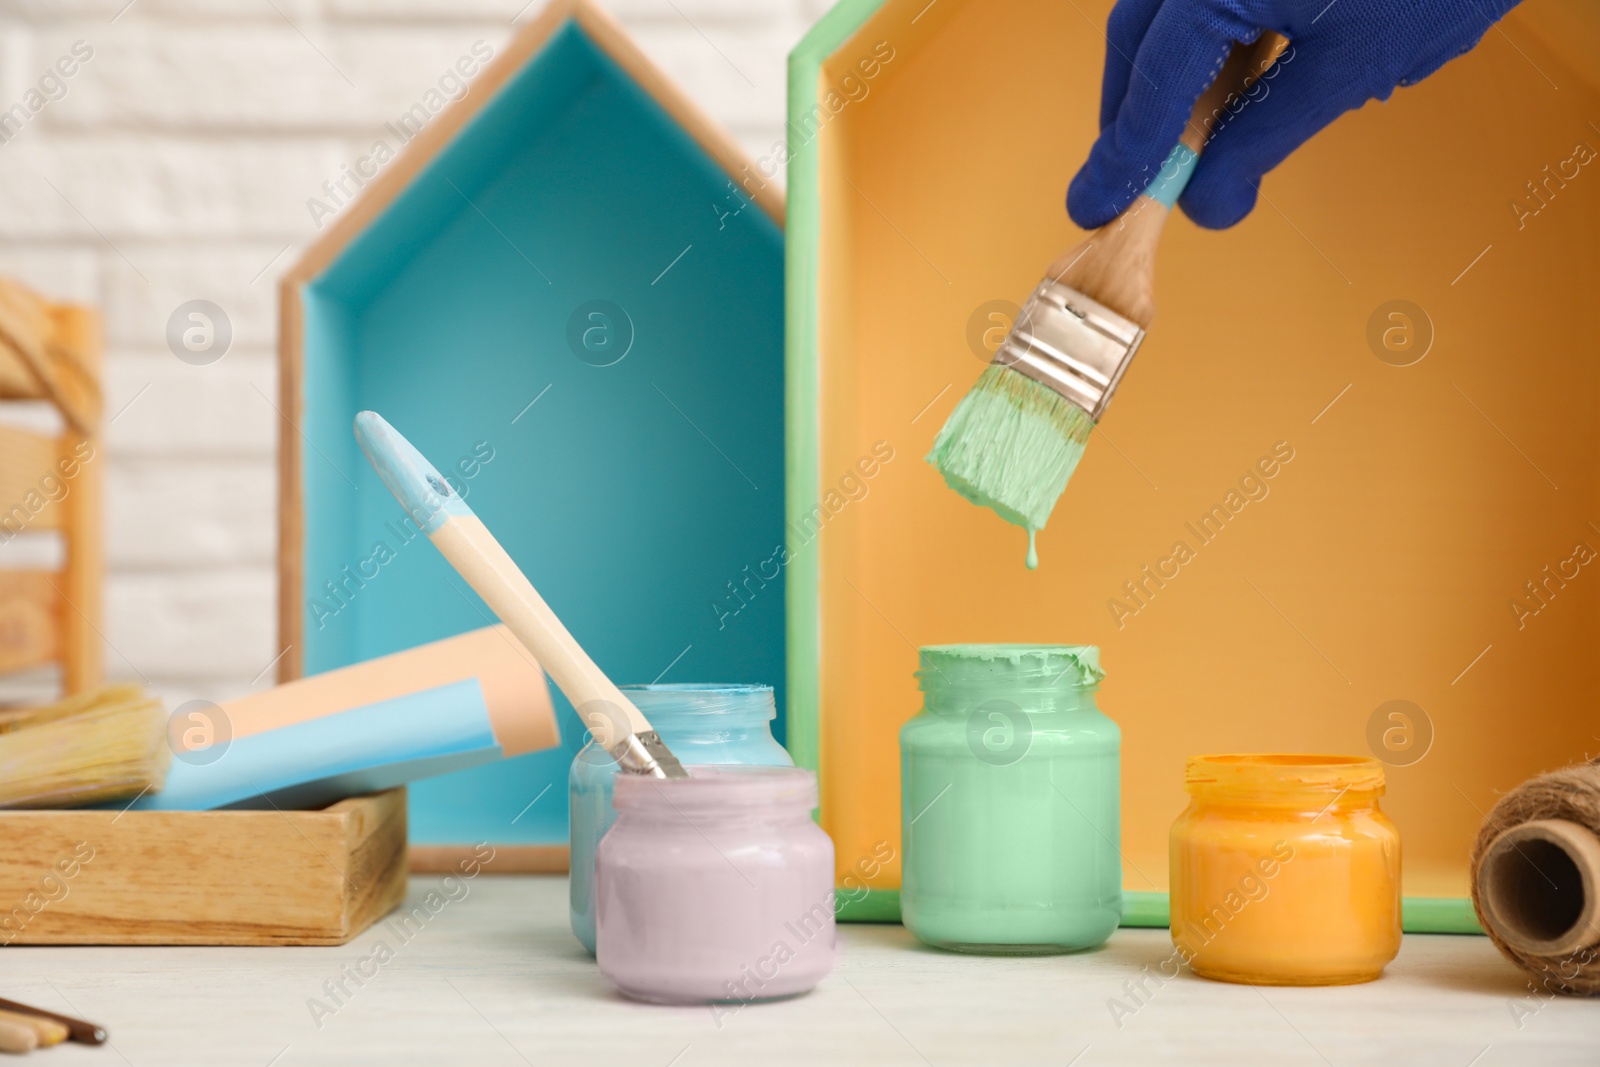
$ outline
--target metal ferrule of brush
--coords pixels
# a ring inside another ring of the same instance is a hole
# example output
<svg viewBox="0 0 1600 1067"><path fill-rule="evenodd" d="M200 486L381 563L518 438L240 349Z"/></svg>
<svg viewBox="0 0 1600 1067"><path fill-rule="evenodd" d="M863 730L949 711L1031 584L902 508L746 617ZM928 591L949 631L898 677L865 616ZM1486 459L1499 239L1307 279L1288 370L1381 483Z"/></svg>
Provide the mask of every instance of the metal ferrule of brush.
<svg viewBox="0 0 1600 1067"><path fill-rule="evenodd" d="M631 733L608 750L623 771L661 778L688 778L687 773L656 731L648 731L637 734Z"/></svg>
<svg viewBox="0 0 1600 1067"><path fill-rule="evenodd" d="M1098 422L1146 332L1133 322L1080 292L1047 278L1032 293L991 361L1016 371L1056 391Z"/></svg>

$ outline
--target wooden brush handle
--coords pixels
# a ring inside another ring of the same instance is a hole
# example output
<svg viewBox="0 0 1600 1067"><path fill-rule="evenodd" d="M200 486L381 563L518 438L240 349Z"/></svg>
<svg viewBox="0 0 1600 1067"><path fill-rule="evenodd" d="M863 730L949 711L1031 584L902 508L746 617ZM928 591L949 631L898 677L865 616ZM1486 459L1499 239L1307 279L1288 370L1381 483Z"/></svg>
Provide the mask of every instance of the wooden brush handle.
<svg viewBox="0 0 1600 1067"><path fill-rule="evenodd" d="M597 742L608 748L622 737L615 732L624 727L639 735L652 729L647 719L605 675L579 645L507 553L476 515L453 516L430 535L432 542L510 630L530 650L573 705ZM627 722L613 722L609 713L619 713Z"/></svg>
<svg viewBox="0 0 1600 1067"><path fill-rule="evenodd" d="M34 1032L39 1046L46 1047L61 1043L69 1037L69 1028L64 1024L49 1018L23 1013L0 1010L0 1022L29 1028Z"/></svg>
<svg viewBox="0 0 1600 1067"><path fill-rule="evenodd" d="M358 442L386 486L417 525L530 652L571 701L593 738L608 749L628 736L652 732L648 721L587 656L500 544L428 460L378 413L364 410L355 416L354 431Z"/></svg>
<svg viewBox="0 0 1600 1067"><path fill-rule="evenodd" d="M37 1035L31 1027L17 1023L0 1021L0 1052L18 1054L30 1052L39 1046L39 1040Z"/></svg>
<svg viewBox="0 0 1600 1067"><path fill-rule="evenodd" d="M1199 97L1179 142L1197 154L1202 151L1216 123L1232 97L1245 91L1271 67L1289 44L1286 38L1272 31L1264 31L1253 45L1235 44L1215 79Z"/></svg>
<svg viewBox="0 0 1600 1067"><path fill-rule="evenodd" d="M1149 196L1148 189L1114 220L1091 234L1052 264L1046 275L1094 299L1147 330L1154 317L1154 259L1161 232L1170 211L1166 204ZM1288 44L1284 37L1266 30L1252 45L1235 44L1216 79L1199 97L1179 142L1198 156L1230 98L1244 91L1268 69Z"/></svg>
<svg viewBox="0 0 1600 1067"><path fill-rule="evenodd" d="M70 1038L75 1042L94 1045L104 1044L107 1039L106 1031L98 1025L84 1020L51 1012L24 1004L0 998L0 1009L55 1021L66 1027Z"/></svg>
<svg viewBox="0 0 1600 1067"><path fill-rule="evenodd" d="M303 678L225 702L220 706L234 740L302 723L470 679L477 679L495 738L507 757L548 749L561 743L549 689L536 658L503 626L488 627Z"/></svg>

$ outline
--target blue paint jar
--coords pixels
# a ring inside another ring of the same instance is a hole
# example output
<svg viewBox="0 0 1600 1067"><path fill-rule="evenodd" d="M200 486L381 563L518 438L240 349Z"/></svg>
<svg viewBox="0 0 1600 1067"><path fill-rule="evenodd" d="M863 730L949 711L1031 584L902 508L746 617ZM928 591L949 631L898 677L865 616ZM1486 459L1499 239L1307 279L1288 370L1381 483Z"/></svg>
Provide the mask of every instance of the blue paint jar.
<svg viewBox="0 0 1600 1067"><path fill-rule="evenodd" d="M777 715L771 686L688 683L620 687L650 722L674 754L685 765L727 764L793 766L788 752L773 738L770 725ZM615 820L612 797L617 767L611 756L591 740L574 758L569 775L570 917L573 933L592 955L596 952L594 896L595 857L600 840Z"/></svg>

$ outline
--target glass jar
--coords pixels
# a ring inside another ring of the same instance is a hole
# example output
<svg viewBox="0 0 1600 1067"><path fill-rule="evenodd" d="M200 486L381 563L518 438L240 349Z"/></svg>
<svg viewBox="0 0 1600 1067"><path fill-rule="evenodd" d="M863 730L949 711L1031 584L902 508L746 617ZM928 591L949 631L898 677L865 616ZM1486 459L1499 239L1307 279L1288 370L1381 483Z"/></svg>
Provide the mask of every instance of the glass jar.
<svg viewBox="0 0 1600 1067"><path fill-rule="evenodd" d="M1036 954L1084 949L1105 941L1120 922L1119 799L1120 729L1096 707L1095 692L1103 676L1096 647L1088 646L1016 645L954 645L922 647L917 675L924 697L924 709L901 729L903 877L901 905L903 923L921 940L936 947L986 954Z"/></svg>
<svg viewBox="0 0 1600 1067"><path fill-rule="evenodd" d="M1198 975L1223 981L1284 985L1335 985L1373 980L1398 953L1401 937L1401 866L1399 833L1377 805L1385 787L1384 766L1371 758L1315 755L1218 755L1192 757L1187 762L1185 789L1193 799L1171 828L1170 907L1172 940L1180 956Z"/></svg>
<svg viewBox="0 0 1600 1067"><path fill-rule="evenodd" d="M595 871L599 969L624 995L662 1003L749 1002L799 994L812 988L833 967L835 942L832 840L810 817L818 801L816 775L804 769L748 766L694 766L686 780L620 774L615 783L616 822L600 843Z"/></svg>
<svg viewBox="0 0 1600 1067"><path fill-rule="evenodd" d="M621 687L683 764L793 765L786 750L772 737L770 725L776 714L771 686L695 684L630 685ZM596 950L593 893L594 860L598 843L613 821L612 784L618 772L612 756L591 740L576 756L569 772L569 912L572 931L592 956Z"/></svg>

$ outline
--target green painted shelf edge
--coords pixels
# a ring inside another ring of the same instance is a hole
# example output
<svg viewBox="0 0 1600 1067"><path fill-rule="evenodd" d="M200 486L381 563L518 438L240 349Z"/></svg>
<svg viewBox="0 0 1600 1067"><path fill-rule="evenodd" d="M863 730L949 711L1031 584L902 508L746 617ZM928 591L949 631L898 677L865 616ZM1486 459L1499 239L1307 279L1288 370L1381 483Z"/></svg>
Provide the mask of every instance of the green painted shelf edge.
<svg viewBox="0 0 1600 1067"><path fill-rule="evenodd" d="M848 890L837 890L836 919L845 922L876 923L900 923L900 890L869 890L862 894L850 896Z"/></svg>
<svg viewBox="0 0 1600 1067"><path fill-rule="evenodd" d="M1409 933L1463 934L1484 934L1483 930L1477 919L1470 898L1405 897L1402 901L1402 929Z"/></svg>
<svg viewBox="0 0 1600 1067"><path fill-rule="evenodd" d="M841 0L815 24L788 56L788 146L786 218L785 344L786 520L792 525L817 502L820 486L818 308L821 209L818 147L814 137L796 145L793 134L815 101L822 63L860 29L888 0ZM796 554L787 571L788 649L787 746L796 764L822 774L820 763L820 550ZM1403 899L1402 926L1407 933L1482 933L1468 898L1407 897ZM870 890L863 896L846 900L836 908L839 920L850 922L899 922L899 890ZM1124 927L1167 927L1169 919L1166 893L1124 891Z"/></svg>
<svg viewBox="0 0 1600 1067"><path fill-rule="evenodd" d="M1167 928L1169 924L1169 899L1166 893L1146 891L1132 891L1124 890L1121 926L1132 928Z"/></svg>
<svg viewBox="0 0 1600 1067"><path fill-rule="evenodd" d="M1402 902L1402 929L1407 933L1444 934L1483 934L1468 899L1455 898L1405 897ZM835 910L839 921L869 923L898 923L900 919L899 890L869 890L864 895L846 896L847 891L840 890L840 901ZM1169 924L1168 894L1145 891L1124 891L1121 928L1167 928Z"/></svg>
<svg viewBox="0 0 1600 1067"><path fill-rule="evenodd" d="M786 229L801 235L799 240L786 242L785 414L786 444L786 517L791 526L819 499L820 467L817 326L818 300L817 277L820 264L820 208L817 142L814 137L795 145L795 131L806 129L800 119L815 101L822 62L861 28L886 0L843 0L822 17L790 54L788 62L788 143ZM788 651L787 745L797 765L819 772L820 572L819 549L796 553L787 572Z"/></svg>

